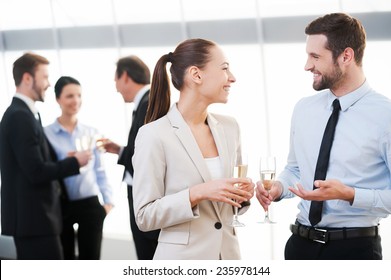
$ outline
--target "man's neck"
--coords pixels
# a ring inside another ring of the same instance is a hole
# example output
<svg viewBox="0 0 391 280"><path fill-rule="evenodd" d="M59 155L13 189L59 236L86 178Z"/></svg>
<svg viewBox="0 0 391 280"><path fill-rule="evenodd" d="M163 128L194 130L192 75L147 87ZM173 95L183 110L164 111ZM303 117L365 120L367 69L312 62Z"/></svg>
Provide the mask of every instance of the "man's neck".
<svg viewBox="0 0 391 280"><path fill-rule="evenodd" d="M353 71L349 73L346 73L346 76L341 83L334 88L329 89L332 91L335 96L340 97L341 97L350 93L361 87L364 82L365 82L366 78L361 68L357 68L357 71Z"/></svg>

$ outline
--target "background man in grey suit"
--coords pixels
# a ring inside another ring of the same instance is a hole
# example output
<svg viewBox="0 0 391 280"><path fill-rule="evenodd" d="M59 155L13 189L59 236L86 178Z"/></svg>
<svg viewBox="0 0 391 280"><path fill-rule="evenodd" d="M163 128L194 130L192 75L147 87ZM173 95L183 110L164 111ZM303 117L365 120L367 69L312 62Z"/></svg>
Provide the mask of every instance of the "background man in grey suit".
<svg viewBox="0 0 391 280"><path fill-rule="evenodd" d="M65 177L79 173L79 168L87 164L91 155L91 151L77 152L71 157L58 161L52 148L46 139L38 112L35 106L35 101L44 101L46 91L49 86L48 75L48 67L49 61L44 57L30 53L26 53L14 62L13 72L16 88L16 93L11 104L4 114L0 126L0 151L1 189L1 218L2 234L14 237L15 246L18 259L63 259L63 253L59 236L62 230L61 199L60 201L61 189L60 180Z"/></svg>
<svg viewBox="0 0 391 280"><path fill-rule="evenodd" d="M129 56L118 59L115 77L116 89L122 95L124 102L129 103L134 102L134 108L131 128L129 133L127 146L122 147L108 139L103 139L104 147L107 152L114 153L119 155L118 163L125 166L123 181L127 183L128 187L128 196L130 219L131 228L138 258L144 260L152 259L156 249L158 237L160 230L145 232L140 231L135 221L133 205L132 185L133 179L133 170L132 159L134 152L134 144L137 133L140 127L144 125L145 117L148 106L150 77L150 72L147 66L142 60L135 56Z"/></svg>

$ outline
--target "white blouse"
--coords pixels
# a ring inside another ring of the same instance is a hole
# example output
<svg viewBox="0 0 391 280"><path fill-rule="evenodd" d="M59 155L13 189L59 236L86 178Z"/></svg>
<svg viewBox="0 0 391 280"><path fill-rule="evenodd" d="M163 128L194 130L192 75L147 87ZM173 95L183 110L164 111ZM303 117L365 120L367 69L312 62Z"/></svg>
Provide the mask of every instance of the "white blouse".
<svg viewBox="0 0 391 280"><path fill-rule="evenodd" d="M206 164L210 173L212 180L216 179L220 179L223 178L223 167L221 163L220 158L218 155L217 157L209 158L204 158Z"/></svg>

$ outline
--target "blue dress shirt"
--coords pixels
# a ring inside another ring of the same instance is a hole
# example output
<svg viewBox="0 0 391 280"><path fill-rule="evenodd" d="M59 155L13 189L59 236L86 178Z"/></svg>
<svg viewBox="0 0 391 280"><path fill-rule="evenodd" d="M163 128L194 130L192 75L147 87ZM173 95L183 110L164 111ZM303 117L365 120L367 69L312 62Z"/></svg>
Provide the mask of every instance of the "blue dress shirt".
<svg viewBox="0 0 391 280"><path fill-rule="evenodd" d="M78 200L94 196L97 196L102 199L104 204L113 204L112 188L108 183L105 171L101 163L101 155L95 145L95 141L93 141L93 146L92 148L93 154L92 158L86 166L81 168L81 171L79 175L71 176L64 179L64 182L67 190L68 196L71 201ZM67 157L68 152L76 151L76 138L80 137L84 134L88 133L93 136L97 134L97 129L78 123L72 133L70 133L61 126L57 119L54 123L44 128L47 137L54 149L59 160Z"/></svg>
<svg viewBox="0 0 391 280"><path fill-rule="evenodd" d="M365 227L377 225L381 218L387 217L391 212L391 101L386 97L375 92L365 81L360 88L340 98L341 109L330 156L329 166L326 179L336 179L348 186L355 188L355 196L352 205L347 201L341 200L329 200L324 202L322 219L317 227ZM315 95L301 99L296 105L292 117L290 137L290 150L286 167L279 176L278 180L283 184L283 192L281 198L289 198L295 195L288 190L288 186L293 186L298 183L302 184L305 189L312 190L317 159L322 138L325 127L332 110L332 103L335 97L330 90L325 90ZM308 215L311 201L301 200L298 206L299 210L297 217L299 222L305 225L310 225Z"/></svg>

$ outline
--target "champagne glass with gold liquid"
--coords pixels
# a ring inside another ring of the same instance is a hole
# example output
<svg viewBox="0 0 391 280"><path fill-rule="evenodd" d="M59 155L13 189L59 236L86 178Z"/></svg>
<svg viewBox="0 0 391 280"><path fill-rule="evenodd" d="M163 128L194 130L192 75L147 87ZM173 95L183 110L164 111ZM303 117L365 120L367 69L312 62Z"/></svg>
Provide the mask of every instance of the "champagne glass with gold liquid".
<svg viewBox="0 0 391 280"><path fill-rule="evenodd" d="M247 159L247 155L245 154L241 154L237 156L235 160L234 173L234 177L237 178L244 178L247 176L248 164ZM230 225L234 227L242 227L246 225L244 224L238 220L238 207L234 207L234 214L233 219Z"/></svg>
<svg viewBox="0 0 391 280"><path fill-rule="evenodd" d="M273 183L275 179L276 171L276 158L273 156L268 156L264 157L261 157L260 161L260 165L259 167L262 184L265 190L269 192L271 190ZM271 224L275 223L270 219L269 214L269 210L265 211L265 215L264 219L261 223L267 223Z"/></svg>
<svg viewBox="0 0 391 280"><path fill-rule="evenodd" d="M86 130L85 132L75 139L76 152L77 151L82 151L91 150L93 147L93 139L89 130ZM83 172L87 170L87 166L84 166L80 168L80 172ZM90 164L90 160L89 163L87 164Z"/></svg>

